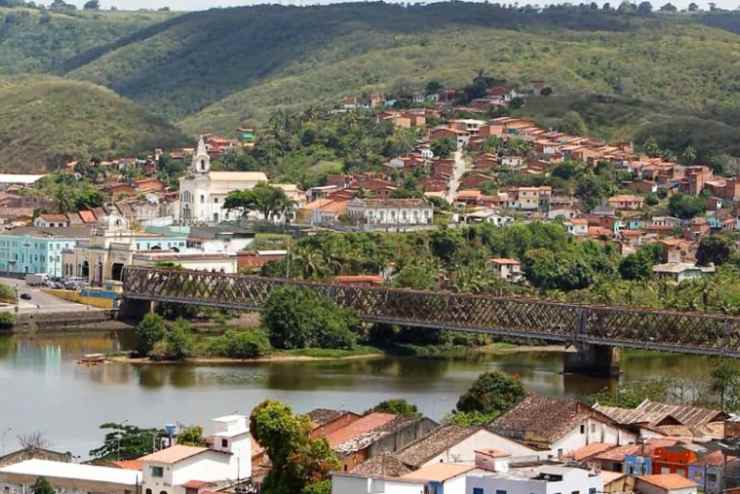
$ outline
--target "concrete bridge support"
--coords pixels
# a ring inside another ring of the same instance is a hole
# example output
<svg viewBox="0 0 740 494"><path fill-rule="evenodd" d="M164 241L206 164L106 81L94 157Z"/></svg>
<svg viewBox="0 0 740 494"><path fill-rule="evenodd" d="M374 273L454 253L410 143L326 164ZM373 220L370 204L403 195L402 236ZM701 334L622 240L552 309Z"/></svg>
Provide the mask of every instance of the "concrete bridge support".
<svg viewBox="0 0 740 494"><path fill-rule="evenodd" d="M144 300L126 298L122 298L118 310L117 318L122 321L137 322L144 318L145 315L155 310L156 306L156 302Z"/></svg>
<svg viewBox="0 0 740 494"><path fill-rule="evenodd" d="M618 377L620 373L621 348L601 345L581 344L576 344L577 351L564 354L564 372L590 375L600 377Z"/></svg>

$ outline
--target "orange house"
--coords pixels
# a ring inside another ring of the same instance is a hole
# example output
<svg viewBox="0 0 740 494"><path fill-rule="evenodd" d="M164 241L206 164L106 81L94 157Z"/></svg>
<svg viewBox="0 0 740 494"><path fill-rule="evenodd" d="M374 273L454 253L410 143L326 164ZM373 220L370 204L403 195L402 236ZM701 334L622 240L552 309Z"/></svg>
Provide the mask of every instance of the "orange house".
<svg viewBox="0 0 740 494"><path fill-rule="evenodd" d="M659 447L655 449L652 456L653 474L663 474L674 473L688 478L689 465L696 462L699 458L697 453L692 449L690 445L680 444L681 443L671 446Z"/></svg>

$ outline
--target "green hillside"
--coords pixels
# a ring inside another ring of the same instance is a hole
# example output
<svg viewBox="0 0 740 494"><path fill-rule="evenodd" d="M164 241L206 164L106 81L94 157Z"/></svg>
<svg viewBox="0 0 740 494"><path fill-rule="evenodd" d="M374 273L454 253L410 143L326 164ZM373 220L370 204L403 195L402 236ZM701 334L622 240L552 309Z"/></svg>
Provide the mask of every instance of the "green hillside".
<svg viewBox="0 0 740 494"><path fill-rule="evenodd" d="M89 83L52 78L39 79L21 78L3 84L0 88L0 147L3 151L3 160L0 164L0 171L8 171L29 173L42 171L61 165L68 160L83 157L107 158L140 152L150 151L156 146L168 146L181 144L188 141L180 131L160 118L149 113L138 105L106 89Z"/></svg>
<svg viewBox="0 0 740 494"><path fill-rule="evenodd" d="M0 74L13 74L33 72L53 72L62 69L65 61L102 44L110 43L132 32L136 32L150 25L158 24L175 15L167 12L135 12L69 11L65 12L45 11L29 8L8 8L0 7Z"/></svg>

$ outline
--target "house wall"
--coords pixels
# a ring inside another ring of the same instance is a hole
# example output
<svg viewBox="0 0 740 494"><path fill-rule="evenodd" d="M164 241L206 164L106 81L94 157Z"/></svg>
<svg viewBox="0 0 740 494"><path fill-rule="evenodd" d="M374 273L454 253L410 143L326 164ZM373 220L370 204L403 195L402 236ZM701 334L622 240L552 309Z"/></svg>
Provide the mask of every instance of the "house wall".
<svg viewBox="0 0 740 494"><path fill-rule="evenodd" d="M558 456L583 447L592 443L606 443L618 445L634 442L637 439L635 434L618 428L594 418L590 418L578 424L565 436L551 444L551 455Z"/></svg>
<svg viewBox="0 0 740 494"><path fill-rule="evenodd" d="M424 463L420 467L426 466L442 462L449 463L475 463L475 451L483 449L495 449L507 452L513 457L530 456L537 455L537 451L510 440L486 430L483 429L473 434L467 438Z"/></svg>
<svg viewBox="0 0 740 494"><path fill-rule="evenodd" d="M64 237L48 239L37 238L30 235L14 235L0 234L0 271L16 273L46 273L51 277L62 277L62 250L76 245L78 240Z"/></svg>
<svg viewBox="0 0 740 494"><path fill-rule="evenodd" d="M46 478L58 494L136 494L136 486L132 485L126 485L104 482L99 482L73 479L46 477ZM36 480L36 476L13 474L0 474L0 492L7 494L33 494L32 486Z"/></svg>
<svg viewBox="0 0 740 494"><path fill-rule="evenodd" d="M332 494L425 494L424 485L421 483L416 483L396 481L389 479L375 479L360 477L337 475L332 475Z"/></svg>
<svg viewBox="0 0 740 494"><path fill-rule="evenodd" d="M382 438L371 445L368 452L368 457L371 458L386 452L395 452L404 448L412 442L429 434L438 424L430 419L426 418L422 418L397 431Z"/></svg>

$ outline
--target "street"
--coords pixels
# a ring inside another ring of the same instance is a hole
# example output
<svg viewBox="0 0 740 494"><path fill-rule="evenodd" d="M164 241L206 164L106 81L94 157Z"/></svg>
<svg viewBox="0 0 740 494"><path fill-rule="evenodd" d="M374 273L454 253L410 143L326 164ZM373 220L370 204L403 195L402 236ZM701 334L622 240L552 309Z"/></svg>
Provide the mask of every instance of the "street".
<svg viewBox="0 0 740 494"><path fill-rule="evenodd" d="M460 180L466 170L466 163L463 156L463 152L461 150L457 150L454 154L455 165L452 176L450 178L446 199L448 203L452 204L456 197L460 184Z"/></svg>
<svg viewBox="0 0 740 494"><path fill-rule="evenodd" d="M27 300L19 299L19 312L47 312L78 311L93 310L93 308L88 306L66 301L43 292L40 287L31 287L26 284L25 280L20 279L0 277L0 283L8 285L12 287L17 288L19 297L22 293L27 293L31 295L31 300ZM0 307L0 311L15 311L15 306L11 304Z"/></svg>

